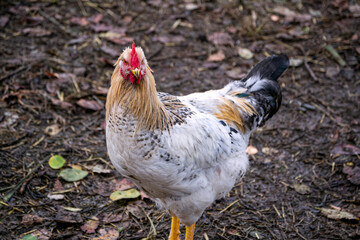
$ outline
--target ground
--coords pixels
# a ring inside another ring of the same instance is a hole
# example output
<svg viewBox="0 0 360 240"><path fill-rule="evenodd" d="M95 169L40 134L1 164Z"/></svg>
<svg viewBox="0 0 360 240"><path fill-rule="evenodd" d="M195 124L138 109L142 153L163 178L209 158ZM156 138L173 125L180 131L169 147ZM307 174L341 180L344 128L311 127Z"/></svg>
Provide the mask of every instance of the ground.
<svg viewBox="0 0 360 240"><path fill-rule="evenodd" d="M279 111L265 126L254 133L250 143L250 168L241 182L235 186L226 198L219 200L206 210L197 224L195 239L354 239L360 237L359 219L360 215L360 140L359 135L360 97L360 4L354 0L311 1L307 0L275 1L229 0L207 1L84 1L0 1L0 63L0 234L3 239L25 239L35 235L39 239L166 239L170 228L170 216L145 196L113 201L108 197L116 190L135 187L112 168L106 152L104 128L104 105L114 63L122 50L134 41L143 48L156 78L158 90L178 95L219 88L228 82L242 77L255 63L271 54L286 53L291 60L291 66L280 79L283 95L282 105ZM61 170L79 167L90 174L76 182L68 182L58 175ZM48 161L52 155L61 155L66 161L66 165L58 170L50 168Z"/></svg>

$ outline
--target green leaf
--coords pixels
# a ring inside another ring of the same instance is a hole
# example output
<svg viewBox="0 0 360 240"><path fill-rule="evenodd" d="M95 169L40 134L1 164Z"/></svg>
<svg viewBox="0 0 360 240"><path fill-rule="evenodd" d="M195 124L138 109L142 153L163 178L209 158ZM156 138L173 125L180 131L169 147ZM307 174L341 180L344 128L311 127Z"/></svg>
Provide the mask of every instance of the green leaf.
<svg viewBox="0 0 360 240"><path fill-rule="evenodd" d="M24 236L23 236L22 240L37 240L37 237L33 235L29 234Z"/></svg>
<svg viewBox="0 0 360 240"><path fill-rule="evenodd" d="M122 190L113 192L110 196L110 199L114 201L122 199L132 199L136 198L140 196L140 192L138 190L134 189L128 189L130 190L120 191Z"/></svg>
<svg viewBox="0 0 360 240"><path fill-rule="evenodd" d="M64 165L66 161L62 156L58 155L53 155L55 156L50 157L49 162L50 167L53 169L59 169L64 166Z"/></svg>
<svg viewBox="0 0 360 240"><path fill-rule="evenodd" d="M78 169L73 169L75 168L69 169L65 169L60 172L60 177L61 177L65 180L69 182L79 181L80 180L84 178L89 174L87 173L89 172Z"/></svg>

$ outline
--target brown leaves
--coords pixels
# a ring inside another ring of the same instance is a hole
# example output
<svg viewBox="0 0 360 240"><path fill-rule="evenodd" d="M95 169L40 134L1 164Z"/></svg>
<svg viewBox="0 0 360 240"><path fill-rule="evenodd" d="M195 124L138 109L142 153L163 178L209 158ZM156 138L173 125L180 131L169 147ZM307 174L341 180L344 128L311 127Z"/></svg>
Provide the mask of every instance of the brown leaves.
<svg viewBox="0 0 360 240"><path fill-rule="evenodd" d="M223 51L219 50L221 51L216 52L218 53L213 54L208 57L207 61L212 62L219 62L224 60L225 59L225 55Z"/></svg>
<svg viewBox="0 0 360 240"><path fill-rule="evenodd" d="M331 152L332 154L349 155L356 155L360 154L360 148L357 147L349 144L338 144L340 145L336 145Z"/></svg>
<svg viewBox="0 0 360 240"><path fill-rule="evenodd" d="M45 219L37 215L30 214L26 214L24 215L23 215L21 224L23 224L29 226L30 226L34 224L38 224L43 222L44 220Z"/></svg>
<svg viewBox="0 0 360 240"><path fill-rule="evenodd" d="M347 174L347 179L352 183L356 185L360 185L360 167L356 167L352 168L348 166L345 166L343 169L343 173Z"/></svg>
<svg viewBox="0 0 360 240"><path fill-rule="evenodd" d="M94 216L90 220L86 221L86 222L82 227L81 225L81 230L86 233L94 233L97 228L99 224L99 220L98 218Z"/></svg>
<svg viewBox="0 0 360 240"><path fill-rule="evenodd" d="M216 32L212 34L207 39L215 45L231 45L229 46L234 47L234 42L232 38L228 33L224 32Z"/></svg>
<svg viewBox="0 0 360 240"><path fill-rule="evenodd" d="M285 16L285 21L288 22L295 22L293 21L300 22L309 22L312 18L313 17L309 14L300 14L293 11L283 6L276 6L272 11L283 16Z"/></svg>
<svg viewBox="0 0 360 240"><path fill-rule="evenodd" d="M60 209L57 215L56 216L55 220L59 222L66 223L82 223L83 221L82 217L81 217L80 213L76 212L71 212Z"/></svg>
<svg viewBox="0 0 360 240"><path fill-rule="evenodd" d="M350 213L346 211L344 211L340 208L333 206L331 210L331 208L322 208L320 209L322 214L323 214L327 217L331 219L340 220L359 220L359 218Z"/></svg>
<svg viewBox="0 0 360 240"><path fill-rule="evenodd" d="M101 234L99 237L95 237L91 239L93 240L114 240L118 239L119 235L119 231L113 229L109 229L103 228L105 229L100 229L99 232Z"/></svg>
<svg viewBox="0 0 360 240"><path fill-rule="evenodd" d="M104 108L103 104L100 104L99 102L92 100L81 99L77 101L76 104L83 108L91 110L98 111Z"/></svg>
<svg viewBox="0 0 360 240"><path fill-rule="evenodd" d="M25 34L29 34L27 35L37 37L42 37L51 35L51 31L45 29L43 28L38 27L34 28L26 28L21 31Z"/></svg>

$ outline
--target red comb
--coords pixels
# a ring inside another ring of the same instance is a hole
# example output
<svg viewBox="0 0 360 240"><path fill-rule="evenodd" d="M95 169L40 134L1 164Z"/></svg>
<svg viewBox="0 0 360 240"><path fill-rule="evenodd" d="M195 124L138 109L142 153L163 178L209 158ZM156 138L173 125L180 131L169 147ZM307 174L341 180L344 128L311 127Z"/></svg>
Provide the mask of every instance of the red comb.
<svg viewBox="0 0 360 240"><path fill-rule="evenodd" d="M134 41L132 45L131 58L131 63L130 63L133 68L139 68L139 66L140 66L138 57L137 53L135 49L135 44Z"/></svg>

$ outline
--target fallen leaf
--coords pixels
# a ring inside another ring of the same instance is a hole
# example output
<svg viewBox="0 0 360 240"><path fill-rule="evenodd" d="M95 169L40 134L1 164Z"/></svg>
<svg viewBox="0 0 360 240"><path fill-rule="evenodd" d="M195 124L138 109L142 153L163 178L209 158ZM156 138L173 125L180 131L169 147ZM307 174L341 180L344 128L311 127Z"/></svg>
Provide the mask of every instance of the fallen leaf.
<svg viewBox="0 0 360 240"><path fill-rule="evenodd" d="M283 16L285 16L285 21L290 22L296 21L299 22L307 22L311 20L312 18L313 17L309 14L300 14L293 11L283 6L275 6L277 7L273 8L273 12L279 14Z"/></svg>
<svg viewBox="0 0 360 240"><path fill-rule="evenodd" d="M26 28L22 30L22 33L27 34L30 36L40 37L47 36L51 35L51 31L47 30L43 28L38 27L36 28Z"/></svg>
<svg viewBox="0 0 360 240"><path fill-rule="evenodd" d="M224 32L216 32L212 34L208 37L208 39L209 41L216 45L229 45L233 47L234 46L234 42L232 38L228 33Z"/></svg>
<svg viewBox="0 0 360 240"><path fill-rule="evenodd" d="M279 16L275 15L271 15L270 18L273 22L278 22L279 20Z"/></svg>
<svg viewBox="0 0 360 240"><path fill-rule="evenodd" d="M237 48L239 56L245 59L249 59L253 58L253 54L250 50L246 48L238 47L238 50Z"/></svg>
<svg viewBox="0 0 360 240"><path fill-rule="evenodd" d="M340 145L336 145L331 151L332 154L351 155L356 155L360 154L360 148L357 147L349 144L338 144Z"/></svg>
<svg viewBox="0 0 360 240"><path fill-rule="evenodd" d="M100 49L105 53L113 57L116 57L120 55L120 51L117 49L112 48L104 44Z"/></svg>
<svg viewBox="0 0 360 240"><path fill-rule="evenodd" d="M37 215L31 214L26 214L24 215L23 215L21 224L23 224L27 226L30 226L34 224L42 223L44 220L45 219Z"/></svg>
<svg viewBox="0 0 360 240"><path fill-rule="evenodd" d="M241 79L246 76L246 73L243 73L242 69L239 67L235 67L230 70L226 71L226 75L231 78L234 79Z"/></svg>
<svg viewBox="0 0 360 240"><path fill-rule="evenodd" d="M110 184L111 185L113 190L115 191L122 190L126 190L134 187L135 185L135 184L126 178L123 178L123 179L119 181L120 180L113 179Z"/></svg>
<svg viewBox="0 0 360 240"><path fill-rule="evenodd" d="M356 4L355 5L351 5L349 6L349 10L353 15L353 17L360 17L360 5Z"/></svg>
<svg viewBox="0 0 360 240"><path fill-rule="evenodd" d="M99 164L98 164L94 166L93 165L92 171L95 173L110 173L113 171L110 169L105 169L103 165Z"/></svg>
<svg viewBox="0 0 360 240"><path fill-rule="evenodd" d="M81 99L76 102L77 104L78 105L83 108L96 111L102 110L104 106L100 104L96 101L92 100Z"/></svg>
<svg viewBox="0 0 360 240"><path fill-rule="evenodd" d="M57 192L63 190L64 190L64 188L62 184L59 179L56 179L54 184L53 191Z"/></svg>
<svg viewBox="0 0 360 240"><path fill-rule="evenodd" d="M93 91L93 92L97 94L101 94L106 95L108 92L109 88L102 87L98 87L91 90Z"/></svg>
<svg viewBox="0 0 360 240"><path fill-rule="evenodd" d="M56 135L61 131L60 127L56 124L52 124L54 125L51 125L45 128L44 131L47 134L51 136L55 136Z"/></svg>
<svg viewBox="0 0 360 240"><path fill-rule="evenodd" d="M141 204L145 202L139 201L141 202L135 202L131 203L126 206L126 210L127 212L132 214L134 216L139 219L143 219L145 216L144 212L141 209Z"/></svg>
<svg viewBox="0 0 360 240"><path fill-rule="evenodd" d="M99 220L98 218L94 216L90 220L86 221L84 225L82 227L81 225L81 230L86 233L94 233L97 228L99 224Z"/></svg>
<svg viewBox="0 0 360 240"><path fill-rule="evenodd" d="M88 175L88 172L86 171L81 170L72 168L68 168L63 170L62 170L59 175L65 180L69 182L79 181L80 180L84 178Z"/></svg>
<svg viewBox="0 0 360 240"><path fill-rule="evenodd" d="M331 219L340 220L340 219L351 220L358 220L358 218L352 214L345 211L343 211L335 209L325 208L321 208L321 213L325 215L327 217Z"/></svg>
<svg viewBox="0 0 360 240"><path fill-rule="evenodd" d="M347 173L347 179L352 183L356 185L360 185L360 167L356 167L352 168L348 166L345 166L343 169L343 171L346 175Z"/></svg>
<svg viewBox="0 0 360 240"><path fill-rule="evenodd" d="M326 70L325 76L329 78L334 79L334 77L336 77L340 72L340 68L338 67L327 67Z"/></svg>
<svg viewBox="0 0 360 240"><path fill-rule="evenodd" d="M51 237L52 233L44 228L43 229L37 230L31 233L31 235L33 235L37 237L37 240L49 240Z"/></svg>
<svg viewBox="0 0 360 240"><path fill-rule="evenodd" d="M151 199L147 194L142 191L140 191L141 200L142 200L146 199L144 198Z"/></svg>
<svg viewBox="0 0 360 240"><path fill-rule="evenodd" d="M48 194L47 197L52 200L60 200L64 199L65 196L61 194Z"/></svg>
<svg viewBox="0 0 360 240"><path fill-rule="evenodd" d="M74 17L72 18L71 18L70 22L74 24L80 25L81 26L85 26L89 25L89 22L87 18L83 17Z"/></svg>
<svg viewBox="0 0 360 240"><path fill-rule="evenodd" d="M53 104L57 106L59 106L63 109L69 109L73 107L74 106L70 103L65 101L62 101L53 97L50 98L52 103Z"/></svg>
<svg viewBox="0 0 360 240"><path fill-rule="evenodd" d="M107 224L115 222L118 222L122 220L123 219L123 215L121 214L115 214L111 212L110 213L106 213L104 217L103 218L103 223Z"/></svg>
<svg viewBox="0 0 360 240"><path fill-rule="evenodd" d="M303 59L301 58L292 58L292 56L289 60L290 66L297 67L301 66L303 63Z"/></svg>
<svg viewBox="0 0 360 240"><path fill-rule="evenodd" d="M185 9L189 11L191 11L195 10L199 8L199 5L189 2L187 3L185 3Z"/></svg>
<svg viewBox="0 0 360 240"><path fill-rule="evenodd" d="M37 237L35 235L29 234L24 236L23 236L22 240L37 240Z"/></svg>
<svg viewBox="0 0 360 240"><path fill-rule="evenodd" d="M130 190L120 191L122 190L113 192L110 196L110 198L112 201L116 201L122 199L134 199L139 197L140 196L140 192L138 190L134 189L128 189Z"/></svg>
<svg viewBox="0 0 360 240"><path fill-rule="evenodd" d="M256 147L252 146L248 146L246 150L246 153L249 155L254 155L258 153L258 151Z"/></svg>
<svg viewBox="0 0 360 240"><path fill-rule="evenodd" d="M99 14L96 14L90 17L89 20L90 21L94 23L98 23L103 19L103 15L101 13L97 13Z"/></svg>
<svg viewBox="0 0 360 240"><path fill-rule="evenodd" d="M9 15L4 15L0 17L0 27L4 28L8 22L9 20Z"/></svg>
<svg viewBox="0 0 360 240"><path fill-rule="evenodd" d="M212 62L219 62L224 60L225 59L225 55L223 51L220 51L216 53L209 56L207 60L207 61Z"/></svg>
<svg viewBox="0 0 360 240"><path fill-rule="evenodd" d="M64 206L66 207L63 206L62 208L68 211L73 212L79 212L83 210L81 208L69 207Z"/></svg>
<svg viewBox="0 0 360 240"><path fill-rule="evenodd" d="M118 239L119 235L119 231L114 229L101 229L100 228L99 233L101 236L92 238L92 240L114 240Z"/></svg>
<svg viewBox="0 0 360 240"><path fill-rule="evenodd" d="M268 155L272 155L278 153L278 150L274 148L264 147L263 146L262 151L263 153Z"/></svg>
<svg viewBox="0 0 360 240"><path fill-rule="evenodd" d="M310 187L305 184L299 184L297 183L293 185L294 188L296 192L297 192L304 195L306 194L310 194L311 192L311 191Z"/></svg>
<svg viewBox="0 0 360 240"><path fill-rule="evenodd" d="M50 167L53 169L59 169L63 167L66 162L66 161L62 156L58 155L53 155L55 156L50 157L49 162L48 162Z"/></svg>
<svg viewBox="0 0 360 240"><path fill-rule="evenodd" d="M182 42L186 40L185 39L183 36L179 35L174 35L176 36L170 35L164 35L160 36L154 37L154 40L157 41L158 41L165 44L177 44Z"/></svg>
<svg viewBox="0 0 360 240"><path fill-rule="evenodd" d="M55 221L65 223L83 223L83 219L81 217L80 213L76 212L71 212L60 209L57 214L55 220Z"/></svg>

